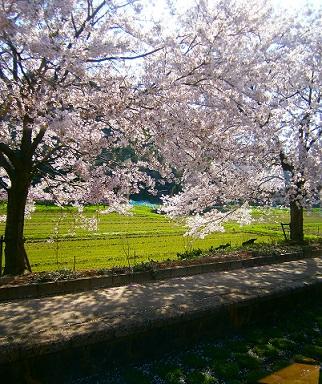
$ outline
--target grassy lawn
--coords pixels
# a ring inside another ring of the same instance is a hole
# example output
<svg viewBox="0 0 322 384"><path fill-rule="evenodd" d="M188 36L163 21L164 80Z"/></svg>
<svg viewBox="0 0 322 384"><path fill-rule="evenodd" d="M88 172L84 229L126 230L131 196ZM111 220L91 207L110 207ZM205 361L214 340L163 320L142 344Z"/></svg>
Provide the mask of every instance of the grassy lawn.
<svg viewBox="0 0 322 384"><path fill-rule="evenodd" d="M160 358L148 359L135 365L129 365L116 368L111 371L102 373L94 377L87 377L73 382L79 384L109 383L118 384L251 384L294 363L320 365L322 361L322 307L317 303L308 307L295 310L281 316L278 321L252 326L238 332L230 333L221 338L209 338L192 345L184 350L175 350L169 351ZM318 383L322 383L322 377Z"/></svg>
<svg viewBox="0 0 322 384"><path fill-rule="evenodd" d="M131 265L151 259L157 261L176 258L176 253L192 248L206 249L211 246L215 247L230 242L232 246L240 246L242 242L255 237L257 242L274 243L284 240L279 222L289 222L287 209L272 209L264 211L253 209L254 218L262 220L247 226L241 227L233 223L226 224L226 233L216 233L208 236L204 239L192 239L183 236L185 229L182 225L169 220L166 216L155 213L151 208L142 206L133 207L133 216L124 216L116 213L104 214L97 213L97 208L103 208L93 206L85 209L84 214L87 218L97 217L99 222L97 231L91 232L87 230L75 227L76 209L63 209L52 206L37 206L36 210L26 222L25 228L26 248L34 271L48 271L69 268L73 268L75 261L76 270L102 268L117 266ZM305 214L305 231L307 238L313 238L322 234L322 215L321 210L315 209ZM4 233L4 223L0 223L0 234ZM0 215L5 213L4 205L0 209Z"/></svg>

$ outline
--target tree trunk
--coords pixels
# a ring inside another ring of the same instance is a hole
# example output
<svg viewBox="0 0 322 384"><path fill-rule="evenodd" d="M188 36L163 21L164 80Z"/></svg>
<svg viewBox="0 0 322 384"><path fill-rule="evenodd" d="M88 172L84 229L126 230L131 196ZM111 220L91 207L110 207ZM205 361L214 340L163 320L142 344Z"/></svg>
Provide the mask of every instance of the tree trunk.
<svg viewBox="0 0 322 384"><path fill-rule="evenodd" d="M304 180L305 180L303 171L301 173L301 177L297 183L295 184L297 192L297 195L293 196L289 196L290 198L290 240L291 240L297 243L301 243L304 241L303 220L303 207L298 205L294 197L305 197ZM292 185L292 180L294 180L294 167L282 150L280 153L280 158L283 171L284 174L285 186L287 194L290 192ZM304 162L304 160L301 161Z"/></svg>
<svg viewBox="0 0 322 384"><path fill-rule="evenodd" d="M290 204L290 239L295 242L298 243L302 243L304 239L303 222L303 207L299 207L296 203L295 201L291 201Z"/></svg>
<svg viewBox="0 0 322 384"><path fill-rule="evenodd" d="M29 183L27 175L22 173L18 173L15 178L8 192L7 212L7 216L5 232L5 265L4 274L17 275L24 273L26 270L30 270L30 267L24 245L24 238L23 236L24 230L25 210L29 187Z"/></svg>

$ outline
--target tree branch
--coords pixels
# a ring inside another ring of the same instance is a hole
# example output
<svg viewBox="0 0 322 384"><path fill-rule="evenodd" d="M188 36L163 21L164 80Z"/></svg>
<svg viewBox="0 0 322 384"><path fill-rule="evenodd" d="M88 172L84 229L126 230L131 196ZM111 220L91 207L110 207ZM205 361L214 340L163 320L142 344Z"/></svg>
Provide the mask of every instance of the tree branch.
<svg viewBox="0 0 322 384"><path fill-rule="evenodd" d="M59 157L58 154L56 158L51 157L56 153L54 152L56 152L60 150L65 147L63 145L59 145L51 150L52 151L47 152L46 156L43 157L43 159L37 162L34 162L33 168L33 172L35 175L37 169L38 171L41 167L58 158Z"/></svg>
<svg viewBox="0 0 322 384"><path fill-rule="evenodd" d="M0 167L3 167L7 173L10 179L12 179L14 170L12 165L4 155L0 151Z"/></svg>
<svg viewBox="0 0 322 384"><path fill-rule="evenodd" d="M194 74L194 72L203 66L208 64L204 59L201 63L189 71L188 73L181 76L176 79L175 81L178 81L185 78L190 76Z"/></svg>
<svg viewBox="0 0 322 384"><path fill-rule="evenodd" d="M32 131L32 129L29 125L32 121L29 117L28 115L24 115L23 120L23 133L20 147L23 157L25 157L25 160L30 160L31 154Z"/></svg>
<svg viewBox="0 0 322 384"><path fill-rule="evenodd" d="M115 56L105 57L94 59L87 59L86 62L90 62L97 63L106 61L119 60L132 60L142 58L155 53L163 49L165 47L160 47L148 52L134 56Z"/></svg>
<svg viewBox="0 0 322 384"><path fill-rule="evenodd" d="M31 155L33 155L38 146L41 142L47 130L45 126L41 127L39 132L35 138L31 145Z"/></svg>
<svg viewBox="0 0 322 384"><path fill-rule="evenodd" d="M4 155L3 154L7 157L14 167L16 167L17 163L17 159L15 154L13 150L11 149L10 148L7 144L0 142L0 155Z"/></svg>
<svg viewBox="0 0 322 384"><path fill-rule="evenodd" d="M86 25L89 21L93 20L95 16L96 16L106 3L104 0L100 5L97 6L95 10L91 13L89 11L89 7L88 10L88 15L87 17L82 24L75 34L75 38L78 38L84 30L86 26Z"/></svg>
<svg viewBox="0 0 322 384"><path fill-rule="evenodd" d="M0 187L2 187L7 193L9 189L7 184L5 183L1 177L0 178Z"/></svg>
<svg viewBox="0 0 322 384"><path fill-rule="evenodd" d="M272 176L266 176L257 186L257 188L261 187L264 184L272 180L277 179L283 181L285 180L282 177L278 176L270 175Z"/></svg>

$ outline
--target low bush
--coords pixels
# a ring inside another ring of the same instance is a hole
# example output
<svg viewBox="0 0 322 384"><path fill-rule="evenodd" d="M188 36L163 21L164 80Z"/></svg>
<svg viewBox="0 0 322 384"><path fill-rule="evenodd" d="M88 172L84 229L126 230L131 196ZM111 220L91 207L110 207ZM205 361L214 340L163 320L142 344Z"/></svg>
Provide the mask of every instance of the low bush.
<svg viewBox="0 0 322 384"><path fill-rule="evenodd" d="M182 260L186 259L190 259L198 257L202 255L203 253L203 252L199 247L198 249L186 250L185 252L181 253L177 253L177 257Z"/></svg>

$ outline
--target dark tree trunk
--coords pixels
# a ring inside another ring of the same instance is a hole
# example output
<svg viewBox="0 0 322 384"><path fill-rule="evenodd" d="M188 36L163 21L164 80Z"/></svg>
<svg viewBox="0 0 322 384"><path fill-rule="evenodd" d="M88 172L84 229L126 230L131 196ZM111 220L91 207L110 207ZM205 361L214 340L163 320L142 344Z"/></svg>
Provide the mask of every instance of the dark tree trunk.
<svg viewBox="0 0 322 384"><path fill-rule="evenodd" d="M291 201L290 204L290 239L295 242L299 243L303 242L304 238L303 223L303 207L299 207L296 203L295 201Z"/></svg>
<svg viewBox="0 0 322 384"><path fill-rule="evenodd" d="M4 274L17 275L24 273L27 270L31 270L24 245L24 235L23 237L24 230L25 210L28 192L30 184L29 185L28 175L18 172L10 188L8 191L7 216L5 232L5 265Z"/></svg>
<svg viewBox="0 0 322 384"><path fill-rule="evenodd" d="M38 146L41 142L46 132L46 126L42 126L33 139L33 119L26 113L22 119L22 135L20 147L12 149L8 144L0 142L0 166L4 168L10 180L10 186L5 188L8 196L7 205L7 212L5 234L5 267L4 274L18 275L24 273L27 269L31 271L30 266L24 245L24 231L25 211L28 194L32 179L35 175L35 171L38 165L33 162L33 157Z"/></svg>
<svg viewBox="0 0 322 384"><path fill-rule="evenodd" d="M304 176L302 171L301 175L302 177L300 182L299 180L296 184L297 195L290 196L290 240L291 240L297 243L301 243L304 241L303 218L303 207L297 204L295 198L305 196L304 183ZM284 174L284 178L285 182L286 192L290 191L292 181L294 178L294 167L282 150L280 153L280 159L282 167Z"/></svg>

